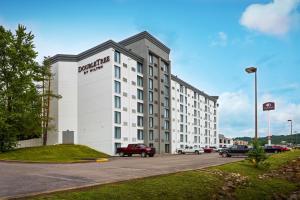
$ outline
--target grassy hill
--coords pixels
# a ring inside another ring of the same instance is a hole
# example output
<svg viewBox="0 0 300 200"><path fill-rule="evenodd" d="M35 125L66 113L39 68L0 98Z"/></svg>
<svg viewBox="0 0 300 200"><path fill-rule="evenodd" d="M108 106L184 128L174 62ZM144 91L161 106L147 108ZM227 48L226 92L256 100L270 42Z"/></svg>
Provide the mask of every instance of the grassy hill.
<svg viewBox="0 0 300 200"><path fill-rule="evenodd" d="M49 162L58 163L65 162L69 163L82 161L87 160L93 160L99 158L105 158L109 157L108 155L90 148L86 146L80 145L50 145L48 146L34 147L18 149L3 153L0 153L0 160L11 160L15 161L34 162Z"/></svg>
<svg viewBox="0 0 300 200"><path fill-rule="evenodd" d="M271 141L272 139L272 144L281 144L282 141L285 141L287 143L293 143L300 144L300 133L296 133L298 134L288 135L273 135ZM236 139L251 142L253 138L247 137L236 137L238 138L233 138ZM267 137L260 137L259 140L261 143L262 144L266 144L268 139Z"/></svg>

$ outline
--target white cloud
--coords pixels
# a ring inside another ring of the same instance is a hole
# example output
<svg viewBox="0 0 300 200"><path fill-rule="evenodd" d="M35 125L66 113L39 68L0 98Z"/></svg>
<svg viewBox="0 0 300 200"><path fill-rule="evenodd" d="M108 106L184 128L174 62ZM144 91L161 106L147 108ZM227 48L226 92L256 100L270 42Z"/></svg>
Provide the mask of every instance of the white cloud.
<svg viewBox="0 0 300 200"><path fill-rule="evenodd" d="M267 34L279 36L283 35L289 32L295 24L295 23L299 22L300 17L298 12L297 14L297 7L300 2L300 0L274 0L270 3L266 4L253 4L247 7L242 16L240 20L240 24L248 28L249 29L258 31Z"/></svg>
<svg viewBox="0 0 300 200"><path fill-rule="evenodd" d="M252 137L254 136L254 108L253 101L246 93L242 91L236 92L225 92L220 95L219 106L220 104L219 111L220 120L219 129L220 133L224 134L229 137L249 136ZM294 103L289 102L285 96L275 96L267 93L260 96L258 100L258 132L259 136L267 136L267 113L262 111L262 103L269 101L274 101L276 105L275 111L271 111L270 115L271 119L271 134L289 134L289 125L287 121L289 119L293 119L294 131L300 132L300 104Z"/></svg>
<svg viewBox="0 0 300 200"><path fill-rule="evenodd" d="M221 31L220 33L219 31L217 35L211 43L211 46L226 46L228 41L228 37L226 33Z"/></svg>

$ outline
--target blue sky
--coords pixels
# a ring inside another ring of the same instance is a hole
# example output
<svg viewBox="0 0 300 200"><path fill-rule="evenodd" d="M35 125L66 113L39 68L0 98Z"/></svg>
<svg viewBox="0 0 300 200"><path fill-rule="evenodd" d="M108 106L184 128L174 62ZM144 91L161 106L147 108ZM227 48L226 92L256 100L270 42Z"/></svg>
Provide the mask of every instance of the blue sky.
<svg viewBox="0 0 300 200"><path fill-rule="evenodd" d="M31 0L24 1L18 0L0 0L0 24L12 30L20 23L28 27L36 36L35 41L40 61L43 56L53 55L57 53L78 53L110 39L118 41L137 33L146 30L162 41L171 49L172 73L178 76L209 94L220 96L220 132L228 136L253 136L253 76L245 73L244 68L253 65L258 67L259 105L266 101L276 101L276 111L271 112L272 134L287 134L289 130L287 119L293 119L296 131L300 132L300 29L300 0L294 0L198 0L167 0L163 1L127 0L99 1L43 0L45 1ZM261 112L261 106L259 106L259 135L266 136L266 113Z"/></svg>

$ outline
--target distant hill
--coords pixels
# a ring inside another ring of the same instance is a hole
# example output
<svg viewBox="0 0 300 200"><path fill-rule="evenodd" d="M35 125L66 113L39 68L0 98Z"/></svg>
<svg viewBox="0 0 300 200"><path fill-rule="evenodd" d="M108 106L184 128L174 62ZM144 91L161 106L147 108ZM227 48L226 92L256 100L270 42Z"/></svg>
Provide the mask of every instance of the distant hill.
<svg viewBox="0 0 300 200"><path fill-rule="evenodd" d="M298 134L288 135L273 135L271 139L273 145L274 144L281 144L285 141L287 143L293 143L300 144L300 133L296 133ZM246 141L248 141L250 143L253 139L254 138L248 137L237 137L233 139L236 139ZM266 137L259 137L259 140L261 144L267 144L268 140L267 142L268 138Z"/></svg>

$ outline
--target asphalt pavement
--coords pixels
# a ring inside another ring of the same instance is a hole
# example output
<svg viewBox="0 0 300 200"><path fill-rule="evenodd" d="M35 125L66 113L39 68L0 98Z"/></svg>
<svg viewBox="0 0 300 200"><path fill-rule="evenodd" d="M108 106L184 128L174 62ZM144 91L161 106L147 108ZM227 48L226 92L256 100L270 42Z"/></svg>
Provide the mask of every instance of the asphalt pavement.
<svg viewBox="0 0 300 200"><path fill-rule="evenodd" d="M244 159L242 158L223 158L214 152L210 154L194 155L179 155L157 156L150 158L132 157L112 158L109 162L98 163L94 162L88 163L66 164L37 164L0 162L0 199L5 199L13 197L20 197L28 195L51 192L80 187L83 187L100 184L110 183L138 178L146 177L183 171L203 168L211 166L219 165Z"/></svg>

